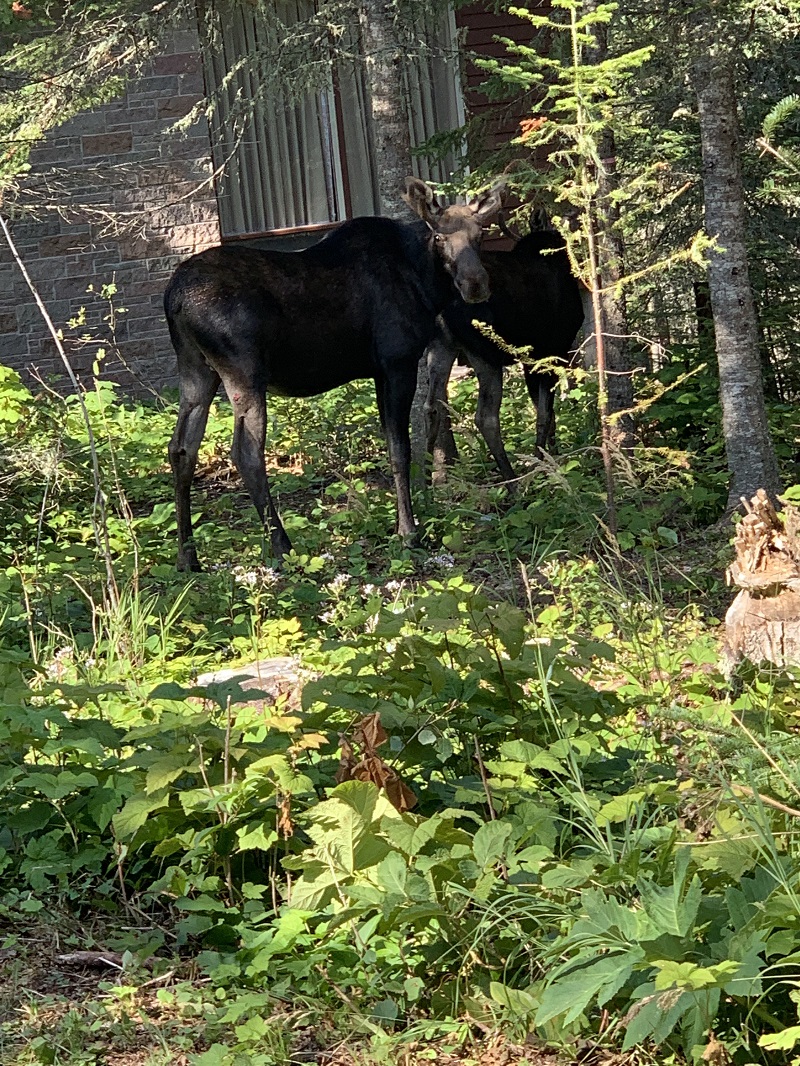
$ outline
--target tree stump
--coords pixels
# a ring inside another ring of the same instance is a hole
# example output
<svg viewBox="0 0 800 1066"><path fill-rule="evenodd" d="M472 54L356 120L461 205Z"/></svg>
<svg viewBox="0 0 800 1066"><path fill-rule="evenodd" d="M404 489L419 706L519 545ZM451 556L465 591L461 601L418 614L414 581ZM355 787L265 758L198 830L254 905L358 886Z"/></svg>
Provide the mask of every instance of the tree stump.
<svg viewBox="0 0 800 1066"><path fill-rule="evenodd" d="M741 589L726 614L726 643L724 654L730 669L744 658L756 663L769 662L781 667L800 665L800 512L790 504L786 506L782 522L764 490L759 490L749 503L743 499L747 514L737 528L735 539L736 558L726 572L727 583Z"/></svg>

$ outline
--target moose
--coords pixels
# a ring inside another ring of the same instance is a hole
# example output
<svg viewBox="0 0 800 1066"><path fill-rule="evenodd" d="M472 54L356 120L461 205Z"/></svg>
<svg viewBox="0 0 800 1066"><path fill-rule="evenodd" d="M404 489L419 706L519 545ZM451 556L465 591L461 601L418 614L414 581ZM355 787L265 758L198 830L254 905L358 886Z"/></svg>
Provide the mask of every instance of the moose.
<svg viewBox="0 0 800 1066"><path fill-rule="evenodd" d="M500 426L500 409L503 391L503 370L517 358L474 326L473 319L487 324L510 347L530 347L534 361L550 357L565 362L584 319L581 285L573 275L563 239L539 213L528 234L518 240L511 251L485 251L481 257L489 278L491 296L483 307L467 307L462 301L451 301L442 314L435 337L427 352L429 383L426 407L428 452L434 456L434 477L443 476L442 463L453 461L456 451L447 404L447 384L454 363L459 354L475 371L480 389L475 421L504 479L511 481L516 476L504 446ZM535 369L523 364L525 382L537 416L536 442L539 453L553 444L555 437L554 391L558 379L554 370Z"/></svg>
<svg viewBox="0 0 800 1066"><path fill-rule="evenodd" d="M358 378L374 378L379 415L386 437L397 502L397 533L411 541L417 532L411 503L409 421L419 362L435 332L437 316L454 297L477 306L489 299L489 278L479 256L482 232L503 205L500 185L469 204L440 207L429 185L409 176L403 198L419 218L407 223L380 217L359 217L344 223L318 243L301 251L272 251L221 245L195 255L177 266L165 292L164 305L171 338L177 357L180 397L177 425L168 449L175 485L179 570L200 570L193 534L190 505L191 485L210 406L221 382L234 411L233 460L269 537L273 555L279 560L292 548L271 496L265 465L266 393L302 397L320 394Z"/></svg>

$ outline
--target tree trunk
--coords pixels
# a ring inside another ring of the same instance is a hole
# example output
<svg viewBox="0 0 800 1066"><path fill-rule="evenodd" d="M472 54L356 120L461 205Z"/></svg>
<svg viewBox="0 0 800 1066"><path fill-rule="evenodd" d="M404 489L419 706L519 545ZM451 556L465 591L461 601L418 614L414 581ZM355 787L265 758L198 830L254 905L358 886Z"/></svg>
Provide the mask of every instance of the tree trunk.
<svg viewBox="0 0 800 1066"><path fill-rule="evenodd" d="M401 198L405 177L413 173L409 122L403 66L406 49L396 16L397 8L396 0L363 0L360 13L366 61L367 81L371 103L373 138L381 215L401 220L409 218L408 209ZM426 421L424 409L428 388L427 364L423 358L419 364L417 386L411 412L412 487L419 489L424 484L424 459L426 447Z"/></svg>
<svg viewBox="0 0 800 1066"><path fill-rule="evenodd" d="M389 218L408 219L408 209L401 199L405 177L412 173L409 123L403 74L403 42L396 18L396 3L391 0L364 0L361 7L361 20L366 63L367 83L371 100L372 126L381 214Z"/></svg>
<svg viewBox="0 0 800 1066"><path fill-rule="evenodd" d="M736 99L730 65L724 58L705 54L693 63L693 82L698 101L702 154L706 233L718 240L720 251L711 253L708 269L709 292L714 324L727 461L731 476L727 511L738 508L742 497L750 498L761 487L773 498L782 489L768 428L762 382L758 330L745 245L746 215L739 152L739 138Z"/></svg>
<svg viewBox="0 0 800 1066"><path fill-rule="evenodd" d="M608 414L612 415L632 408L634 403L631 360L629 355L627 317L624 294L614 289L624 274L624 245L618 229L619 213L612 199L619 186L616 164L615 138L612 129L606 129L600 137L598 148L603 167L598 175L596 222L597 229L602 311L602 326L607 378ZM628 450L635 444L635 429L632 415L624 415L610 420L609 431L612 446ZM595 46L587 56L590 62L600 64L608 58L607 25L600 23L593 28ZM587 4L587 8L594 8L596 4Z"/></svg>

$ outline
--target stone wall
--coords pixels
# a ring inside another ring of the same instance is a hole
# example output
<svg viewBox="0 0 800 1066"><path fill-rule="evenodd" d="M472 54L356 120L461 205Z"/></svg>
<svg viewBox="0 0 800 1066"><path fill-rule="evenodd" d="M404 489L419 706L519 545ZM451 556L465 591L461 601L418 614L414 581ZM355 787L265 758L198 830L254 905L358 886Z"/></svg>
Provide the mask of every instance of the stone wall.
<svg viewBox="0 0 800 1066"><path fill-rule="evenodd" d="M64 209L63 216L38 207L35 216L13 222L12 234L26 266L58 329L62 328L71 363L79 376L89 374L99 346L107 349L101 376L121 382L130 391L140 395L175 383L173 353L163 315L162 294L173 268L182 258L220 241L217 205L211 177L210 144L205 120L196 121L184 135L169 128L203 98L203 81L196 31L180 30L118 100L81 115L54 130L31 154L31 174L23 190L23 202L35 203L49 184L48 197ZM0 362L18 369L25 377L63 378L64 370L55 345L5 242L0 239ZM109 303L99 295L103 286L113 282L117 287L114 318L112 334ZM72 328L67 324L83 309L86 323Z"/></svg>

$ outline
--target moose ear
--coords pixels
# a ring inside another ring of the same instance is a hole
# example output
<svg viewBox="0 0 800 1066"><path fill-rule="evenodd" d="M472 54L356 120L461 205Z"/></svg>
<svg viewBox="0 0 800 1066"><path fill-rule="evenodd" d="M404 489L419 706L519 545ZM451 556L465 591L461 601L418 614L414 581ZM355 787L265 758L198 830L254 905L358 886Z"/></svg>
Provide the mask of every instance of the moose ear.
<svg viewBox="0 0 800 1066"><path fill-rule="evenodd" d="M417 215L429 224L433 221L434 216L438 213L438 207L435 202L433 190L422 180L413 176L408 176L405 180L406 191L402 194L402 198Z"/></svg>
<svg viewBox="0 0 800 1066"><path fill-rule="evenodd" d="M477 221L483 226L488 224L501 209L506 192L506 187L504 183L498 183L491 189L469 205L476 216Z"/></svg>

